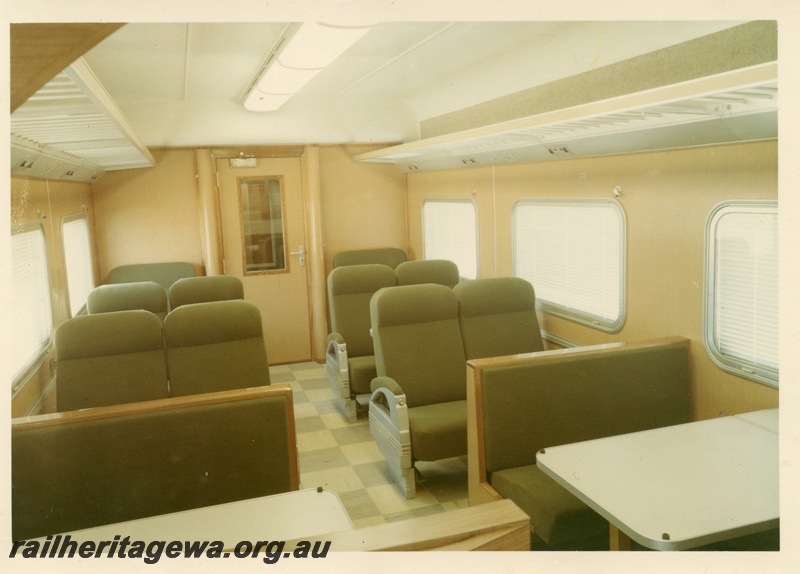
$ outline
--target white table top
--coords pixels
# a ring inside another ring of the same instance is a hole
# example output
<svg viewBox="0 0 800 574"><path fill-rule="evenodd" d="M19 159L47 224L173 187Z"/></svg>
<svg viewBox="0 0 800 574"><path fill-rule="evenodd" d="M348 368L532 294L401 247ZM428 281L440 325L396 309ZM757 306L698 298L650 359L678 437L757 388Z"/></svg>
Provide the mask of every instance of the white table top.
<svg viewBox="0 0 800 574"><path fill-rule="evenodd" d="M779 419L778 408L774 409L770 409L757 411L735 415L734 418L754 424L777 434L779 429Z"/></svg>
<svg viewBox="0 0 800 574"><path fill-rule="evenodd" d="M748 417L727 417L543 449L537 456L537 464L547 474L608 520L632 539L646 547L658 550L681 550L779 527L778 433L763 427L773 416L761 414Z"/></svg>
<svg viewBox="0 0 800 574"><path fill-rule="evenodd" d="M315 536L352 529L353 525L339 497L329 490L306 489L274 495L139 519L75 531L68 533L73 540L112 540L115 535L128 536L133 540L172 540L223 541L227 548L232 548L240 541L276 540L281 541Z"/></svg>

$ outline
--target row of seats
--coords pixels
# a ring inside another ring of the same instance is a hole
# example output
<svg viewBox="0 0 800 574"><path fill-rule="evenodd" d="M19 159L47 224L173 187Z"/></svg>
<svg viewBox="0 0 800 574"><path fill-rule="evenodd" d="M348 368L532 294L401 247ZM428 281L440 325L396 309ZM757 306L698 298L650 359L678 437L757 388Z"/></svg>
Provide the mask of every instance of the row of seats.
<svg viewBox="0 0 800 574"><path fill-rule="evenodd" d="M532 284L520 278L502 277L464 281L453 289L434 284L382 288L371 298L370 310L377 376L371 383L372 394L369 405L370 430L385 458L390 476L407 499L415 496L414 461L433 461L467 454L466 362L473 359L542 351L543 347L535 306L535 296Z"/></svg>
<svg viewBox="0 0 800 574"><path fill-rule="evenodd" d="M193 277L197 275L195 268L190 262L176 262L146 263L124 265L113 268L109 273L107 283L112 284L151 281L155 282L167 289L176 281L182 278Z"/></svg>
<svg viewBox="0 0 800 574"><path fill-rule="evenodd" d="M241 280L233 276L222 275L218 276L198 276L178 279L167 288L155 281L136 281L102 285L92 290L87 299L87 313L94 314L138 309L152 312L163 321L169 311L184 305L205 302L240 299L244 299L244 292Z"/></svg>
<svg viewBox="0 0 800 574"><path fill-rule="evenodd" d="M369 303L373 294L383 287L436 283L452 288L461 281L456 263L446 260L402 261L394 268L384 264L352 264L334 268L328 276L328 296L332 331L328 337L326 355L327 375L341 412L349 422L356 422L356 396L370 393L370 381L376 376L373 345L370 333L370 318Z"/></svg>
<svg viewBox="0 0 800 574"><path fill-rule="evenodd" d="M256 306L244 299L183 305L167 314L163 322L153 313L139 309L77 316L65 322L57 328L55 336L57 367L56 397L58 411L63 411L265 385L270 385L269 367L263 336L261 314Z"/></svg>

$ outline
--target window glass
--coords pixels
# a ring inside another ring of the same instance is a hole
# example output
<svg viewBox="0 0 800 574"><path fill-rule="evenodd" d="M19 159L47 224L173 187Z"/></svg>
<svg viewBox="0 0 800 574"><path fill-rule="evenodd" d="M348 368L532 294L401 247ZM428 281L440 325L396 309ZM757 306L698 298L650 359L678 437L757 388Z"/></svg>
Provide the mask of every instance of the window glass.
<svg viewBox="0 0 800 574"><path fill-rule="evenodd" d="M52 319L47 258L43 228L38 224L22 225L11 238L12 278L11 316L14 326L13 336L9 338L10 348L9 357L13 383L20 379L28 367L35 362L50 344L52 332Z"/></svg>
<svg viewBox="0 0 800 574"><path fill-rule="evenodd" d="M89 292L94 288L94 278L90 239L86 215L64 217L62 230L71 317L77 315L86 303Z"/></svg>
<svg viewBox="0 0 800 574"><path fill-rule="evenodd" d="M424 259L443 259L452 261L457 265L461 279L476 279L478 274L477 223L476 209L472 200L434 200L428 199L423 202L423 239Z"/></svg>
<svg viewBox="0 0 800 574"><path fill-rule="evenodd" d="M244 274L252 274L287 270L284 238L281 177L267 177L265 178L248 178L239 180L239 187L243 235L244 255Z"/></svg>
<svg viewBox="0 0 800 574"><path fill-rule="evenodd" d="M709 216L707 228L705 311L704 341L711 358L722 368L733 373L774 386L778 385L778 354L779 344L778 321L778 225L777 202L726 202L717 206Z"/></svg>
<svg viewBox="0 0 800 574"><path fill-rule="evenodd" d="M514 275L526 279L534 285L538 304L546 312L611 332L619 330L624 322L625 250L625 221L622 209L615 200L584 199L580 200L525 200L518 202L513 211L513 263Z"/></svg>

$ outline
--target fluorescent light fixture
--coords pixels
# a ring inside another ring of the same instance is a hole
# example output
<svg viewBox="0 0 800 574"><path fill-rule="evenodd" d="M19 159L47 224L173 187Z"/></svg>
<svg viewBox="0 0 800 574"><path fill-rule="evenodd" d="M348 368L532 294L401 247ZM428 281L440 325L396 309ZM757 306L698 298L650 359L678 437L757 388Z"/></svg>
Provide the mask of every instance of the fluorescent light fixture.
<svg viewBox="0 0 800 574"><path fill-rule="evenodd" d="M315 76L360 39L371 28L367 27L343 27L311 22L300 24L293 34L288 31L267 58L266 63L252 83L244 99L244 107L251 111L273 111L278 109Z"/></svg>

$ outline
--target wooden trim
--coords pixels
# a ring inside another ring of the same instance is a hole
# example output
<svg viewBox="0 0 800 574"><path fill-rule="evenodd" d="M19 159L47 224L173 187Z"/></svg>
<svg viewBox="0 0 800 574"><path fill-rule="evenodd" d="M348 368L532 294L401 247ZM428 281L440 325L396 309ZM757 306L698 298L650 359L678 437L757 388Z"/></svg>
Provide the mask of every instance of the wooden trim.
<svg viewBox="0 0 800 574"><path fill-rule="evenodd" d="M632 540L614 524L609 523L609 549L612 551L627 551L631 550Z"/></svg>
<svg viewBox="0 0 800 574"><path fill-rule="evenodd" d="M528 551L530 547L530 518L510 500L502 500L488 504L363 528L303 539L313 541L331 541L331 551L440 551L447 550L460 551L471 550ZM293 548L300 540L287 541L287 547Z"/></svg>
<svg viewBox="0 0 800 574"><path fill-rule="evenodd" d="M17 418L12 420L12 429L31 428L40 428L64 424L92 421L125 416L134 416L143 414L183 408L189 408L238 401L285 395L288 402L292 404L292 390L286 382L274 385L191 395L131 403L98 407Z"/></svg>
<svg viewBox="0 0 800 574"><path fill-rule="evenodd" d="M291 273L291 250L289 246L288 232L286 223L287 219L287 207L285 199L285 178L283 174L280 175L271 175L235 176L238 201L239 223L239 232L241 239L242 261L242 273L243 277ZM284 257L284 268L280 269L257 271L247 271L247 243L244 232L244 217L243 208L242 189L241 185L243 180L258 180L260 179L268 180L271 179L278 179L279 183L279 187L281 208L281 215L282 237Z"/></svg>
<svg viewBox="0 0 800 574"><path fill-rule="evenodd" d="M563 349L557 349L539 352L471 360L467 362L468 368L473 368L479 371L485 369L533 363L551 360L555 356L562 356L568 358L573 355L579 355L583 357L606 354L622 350L644 349L675 344L682 344L689 347L690 342L688 338L677 336L666 337L632 342L616 342L612 343Z"/></svg>

